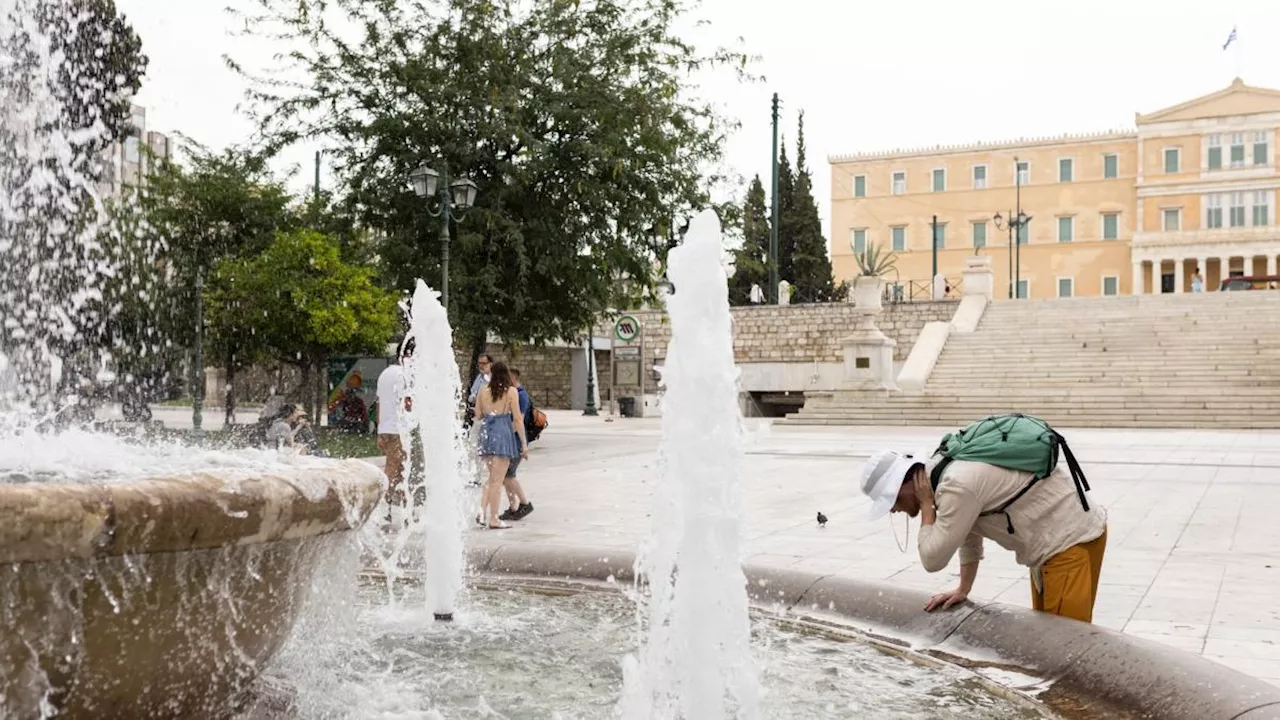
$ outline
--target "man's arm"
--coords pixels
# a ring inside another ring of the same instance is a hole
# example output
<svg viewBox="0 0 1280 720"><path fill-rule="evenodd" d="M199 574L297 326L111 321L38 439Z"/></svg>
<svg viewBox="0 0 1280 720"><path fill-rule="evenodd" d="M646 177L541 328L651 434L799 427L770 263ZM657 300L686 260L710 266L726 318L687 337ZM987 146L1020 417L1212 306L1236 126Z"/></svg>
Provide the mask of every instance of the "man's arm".
<svg viewBox="0 0 1280 720"><path fill-rule="evenodd" d="M921 512L922 522L918 543L918 547L922 565L927 572L938 572L944 569L959 549L967 542L981 511L980 501L970 489L960 484L946 483L940 485L937 502L922 502Z"/></svg>

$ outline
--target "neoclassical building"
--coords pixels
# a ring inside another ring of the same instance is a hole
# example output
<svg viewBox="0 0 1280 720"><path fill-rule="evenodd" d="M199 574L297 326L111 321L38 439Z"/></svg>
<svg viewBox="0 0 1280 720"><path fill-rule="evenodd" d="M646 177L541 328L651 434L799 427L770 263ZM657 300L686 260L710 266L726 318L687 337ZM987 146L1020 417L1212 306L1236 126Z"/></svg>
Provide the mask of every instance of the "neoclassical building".
<svg viewBox="0 0 1280 720"><path fill-rule="evenodd" d="M950 278L960 278L966 255L991 254L999 298L1134 294L1190 291L1193 274L1200 270L1207 290L1216 290L1224 278L1242 275L1277 275L1280 233L1275 217L1280 178L1276 163L1276 137L1280 122L1280 91L1248 86L1238 79L1223 90L1161 110L1136 116L1136 130L832 157L832 260L837 281L857 275L855 255L872 242L899 255L894 278L907 287L925 287L936 257L938 272ZM1015 234L1008 221L1018 205L1029 221Z"/></svg>

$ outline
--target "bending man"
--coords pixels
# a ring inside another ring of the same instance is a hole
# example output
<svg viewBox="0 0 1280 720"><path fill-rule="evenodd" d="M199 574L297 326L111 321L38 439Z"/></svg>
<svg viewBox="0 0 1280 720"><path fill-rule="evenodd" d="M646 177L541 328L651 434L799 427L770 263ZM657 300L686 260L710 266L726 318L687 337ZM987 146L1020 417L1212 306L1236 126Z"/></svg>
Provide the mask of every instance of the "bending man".
<svg viewBox="0 0 1280 720"><path fill-rule="evenodd" d="M1032 483L1033 474L979 462L956 460L945 466L935 493L929 477L942 457L923 458L886 451L874 455L861 469L861 491L872 499L871 519L882 517L889 512L902 512L922 520L917 544L923 568L930 573L944 570L958 551L960 562L960 582L955 590L934 595L924 609L947 609L965 600L972 588L983 553L983 539L989 539L1015 554L1018 563L1030 568L1033 608L1046 612L1091 623L1106 542L1106 511L1091 502L1085 511L1071 477L1059 467L1039 482ZM1025 491L1001 513L995 511Z"/></svg>

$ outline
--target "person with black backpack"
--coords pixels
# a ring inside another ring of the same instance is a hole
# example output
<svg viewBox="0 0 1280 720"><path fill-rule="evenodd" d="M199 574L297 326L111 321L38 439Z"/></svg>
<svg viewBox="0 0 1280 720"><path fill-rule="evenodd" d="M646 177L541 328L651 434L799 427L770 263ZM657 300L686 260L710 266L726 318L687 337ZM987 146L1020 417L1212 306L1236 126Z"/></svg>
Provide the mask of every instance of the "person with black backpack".
<svg viewBox="0 0 1280 720"><path fill-rule="evenodd" d="M523 459L516 457L509 464L503 483L508 500L508 508L498 519L505 521L516 521L521 520L534 511L534 506L528 499L518 478L518 471ZM530 434L530 421L533 410L533 400L521 383L519 369L511 368L509 373L517 391L518 404L525 429L526 443L531 444L536 438L536 434Z"/></svg>
<svg viewBox="0 0 1280 720"><path fill-rule="evenodd" d="M959 552L961 581L955 590L933 595L924 610L947 609L964 601L973 587L986 538L1015 553L1017 562L1030 568L1033 607L1038 610L1091 623L1106 543L1106 510L1088 501L1089 484L1063 436L1039 418L1021 414L991 416L945 436L936 452L911 455L888 450L875 454L861 469L861 491L872 499L871 520L895 511L922 518L917 550L927 572L940 572ZM1060 457L1066 461L1066 470L1059 466Z"/></svg>

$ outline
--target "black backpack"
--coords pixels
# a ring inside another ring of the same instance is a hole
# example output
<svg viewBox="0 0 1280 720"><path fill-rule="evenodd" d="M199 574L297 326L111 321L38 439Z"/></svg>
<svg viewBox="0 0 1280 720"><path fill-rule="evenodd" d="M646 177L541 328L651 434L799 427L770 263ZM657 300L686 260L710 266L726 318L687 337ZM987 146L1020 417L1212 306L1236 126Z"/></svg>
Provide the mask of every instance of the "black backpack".
<svg viewBox="0 0 1280 720"><path fill-rule="evenodd" d="M527 442L531 443L537 440L544 428L545 424L539 424L538 417L543 415L541 412L536 410L532 396L526 392L525 394L529 399L529 408L528 412L524 413L524 423Z"/></svg>

